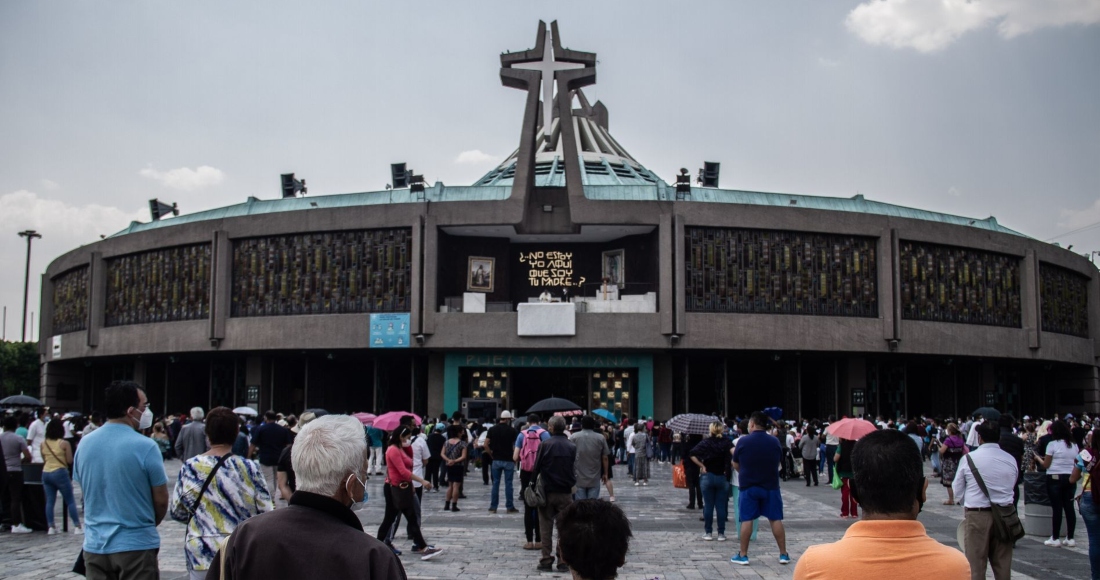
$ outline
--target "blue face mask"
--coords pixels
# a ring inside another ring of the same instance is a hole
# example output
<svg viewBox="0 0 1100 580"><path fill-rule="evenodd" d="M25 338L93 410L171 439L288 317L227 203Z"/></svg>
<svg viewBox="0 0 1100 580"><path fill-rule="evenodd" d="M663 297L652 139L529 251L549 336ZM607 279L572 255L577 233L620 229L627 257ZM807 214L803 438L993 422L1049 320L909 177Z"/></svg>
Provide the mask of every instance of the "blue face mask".
<svg viewBox="0 0 1100 580"><path fill-rule="evenodd" d="M367 502L368 496L365 486L365 482L353 473L348 478L345 483L345 489L352 500L353 503L348 507L353 510L357 507L357 504L364 504ZM347 486L353 478L361 484L362 492L358 499L355 498L347 487Z"/></svg>

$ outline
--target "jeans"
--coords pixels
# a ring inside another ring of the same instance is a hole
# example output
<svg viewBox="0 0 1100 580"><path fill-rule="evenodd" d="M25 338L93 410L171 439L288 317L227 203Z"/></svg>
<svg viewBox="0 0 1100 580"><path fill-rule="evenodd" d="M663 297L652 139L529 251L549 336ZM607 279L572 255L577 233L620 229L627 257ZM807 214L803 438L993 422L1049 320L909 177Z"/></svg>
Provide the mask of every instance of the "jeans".
<svg viewBox="0 0 1100 580"><path fill-rule="evenodd" d="M1052 508L1052 538L1059 538L1063 514L1065 515L1066 521L1067 539L1073 539L1076 525L1076 517L1073 507L1073 498L1076 488L1076 484L1071 484L1068 479L1068 475L1058 475L1059 479L1054 479L1054 476L1047 475L1047 490Z"/></svg>
<svg viewBox="0 0 1100 580"><path fill-rule="evenodd" d="M54 528L54 515L56 495L59 490L63 500L68 509L69 516L75 527L80 527L80 520L73 492L72 484L67 469L60 469L43 473L42 478L46 502L46 519L50 528Z"/></svg>
<svg viewBox="0 0 1100 580"><path fill-rule="evenodd" d="M709 535L712 531L712 517L715 509L717 509L717 522L718 534L724 535L728 512L728 492L729 484L723 475L708 472L700 475L704 510L704 531Z"/></svg>
<svg viewBox="0 0 1100 580"><path fill-rule="evenodd" d="M1093 502L1091 491L1085 491L1082 496L1080 506L1080 512L1088 535L1089 545L1089 556L1091 571L1091 576L1093 580L1100 580L1100 510L1097 505Z"/></svg>
<svg viewBox="0 0 1100 580"><path fill-rule="evenodd" d="M491 465L492 479L491 503L489 509L496 510L499 504L499 495L500 483L502 472L505 478L506 506L509 510L515 509L514 503L513 482L515 463L512 461L506 461L494 460Z"/></svg>
<svg viewBox="0 0 1100 580"><path fill-rule="evenodd" d="M659 458L660 461L669 461L671 454L671 443L659 443L659 447L660 451Z"/></svg>
<svg viewBox="0 0 1100 580"><path fill-rule="evenodd" d="M818 485L818 478L817 459L803 459L803 471L807 486L809 486L812 478L814 486Z"/></svg>
<svg viewBox="0 0 1100 580"><path fill-rule="evenodd" d="M628 475L633 476L635 460L635 453L628 453L627 457Z"/></svg>
<svg viewBox="0 0 1100 580"><path fill-rule="evenodd" d="M838 445L826 445L825 458L825 463L828 481L831 485L834 468L834 458Z"/></svg>
<svg viewBox="0 0 1100 580"><path fill-rule="evenodd" d="M599 499L600 487L599 485L592 487L577 487L574 496L574 500L593 499Z"/></svg>

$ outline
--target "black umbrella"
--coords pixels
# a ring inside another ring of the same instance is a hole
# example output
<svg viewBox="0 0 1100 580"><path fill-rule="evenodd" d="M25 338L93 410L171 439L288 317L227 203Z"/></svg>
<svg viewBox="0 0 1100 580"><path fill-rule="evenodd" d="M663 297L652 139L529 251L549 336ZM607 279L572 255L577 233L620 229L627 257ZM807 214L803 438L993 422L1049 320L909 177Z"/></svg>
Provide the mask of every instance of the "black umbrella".
<svg viewBox="0 0 1100 580"><path fill-rule="evenodd" d="M25 407L29 406L36 407L44 406L41 400L32 397L20 394L21 395L13 395L0 400L0 405L5 406L12 406Z"/></svg>
<svg viewBox="0 0 1100 580"><path fill-rule="evenodd" d="M551 414L556 412L582 410L581 407L569 400L555 397L551 397L542 400L533 405L526 413L529 414L534 413Z"/></svg>
<svg viewBox="0 0 1100 580"><path fill-rule="evenodd" d="M998 421L1001 416L1001 412L991 407L982 407L973 411L970 415L981 415L985 419L993 421Z"/></svg>

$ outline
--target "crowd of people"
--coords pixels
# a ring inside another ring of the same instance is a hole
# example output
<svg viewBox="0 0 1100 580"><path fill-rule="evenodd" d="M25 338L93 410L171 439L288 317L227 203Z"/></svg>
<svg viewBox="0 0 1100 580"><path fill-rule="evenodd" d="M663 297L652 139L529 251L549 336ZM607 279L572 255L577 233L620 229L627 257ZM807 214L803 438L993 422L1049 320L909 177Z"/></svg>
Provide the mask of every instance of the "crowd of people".
<svg viewBox="0 0 1100 580"><path fill-rule="evenodd" d="M76 534L84 534L80 566L90 578L157 578L160 522L167 516L185 525L185 559L190 577L351 576L405 578L397 538L403 521L413 556L429 560L445 552L429 542L421 521L428 504L424 494L443 491L442 510L458 512L466 476L480 471L485 485L492 484L488 512L522 513L526 550L539 550L538 571L570 572L584 579L614 578L626 560L631 534L629 519L616 504L612 480L619 465L634 486L649 486L653 464L670 463L683 470L689 510L702 510L703 541L725 541L730 516L738 546L729 561L748 566L759 520L767 520L783 566L788 563L781 482L801 477L807 486L823 483L839 490L840 518L859 519L836 544L812 547L799 558L795 578L829 578L861 572L895 573L923 566L922 574L983 578L989 566L997 579L1009 577L1015 540L999 534L994 510L1017 506L1025 473L1040 474L1052 507L1050 547L1074 547L1078 510L1088 531L1093 578L1100 572L1100 498L1090 482L1100 462L1100 437L1093 439L1090 417L1023 418L970 416L958 420L922 417L901 421L871 419L871 432L854 439L838 438L828 429L837 419L781 421L759 411L744 419L715 416L704 432L680 433L653 419L624 417L614 422L591 415L514 418L508 411L480 425L457 413L436 418L403 417L397 427L385 430L350 416L308 410L299 417L268 412L252 421L223 407L155 420L141 385L119 380L106 389L102 415L51 415L48 411L4 416L0 438L6 466L2 488L4 520L12 534L29 533L22 502L23 463L41 463L48 533L56 534L54 515L58 493ZM937 543L916 519L927 498L926 462L931 464L931 478L948 490L946 504L962 508L962 552ZM382 475L385 511L375 535L367 534L354 510L367 501L367 479ZM163 461L172 457L183 462L171 490ZM82 492L84 523L74 495L74 478Z"/></svg>

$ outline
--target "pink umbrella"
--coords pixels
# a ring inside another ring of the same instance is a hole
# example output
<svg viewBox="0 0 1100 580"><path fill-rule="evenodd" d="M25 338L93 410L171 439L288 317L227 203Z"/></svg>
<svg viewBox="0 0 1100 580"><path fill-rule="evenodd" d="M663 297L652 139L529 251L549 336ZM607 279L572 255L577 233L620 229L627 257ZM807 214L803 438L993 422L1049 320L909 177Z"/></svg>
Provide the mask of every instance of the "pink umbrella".
<svg viewBox="0 0 1100 580"><path fill-rule="evenodd" d="M857 440L866 435L877 430L877 426L870 422L862 419L847 418L832 423L825 428L827 432L841 439Z"/></svg>
<svg viewBox="0 0 1100 580"><path fill-rule="evenodd" d="M413 422L418 427L421 423L421 419L416 415L408 412L400 411L392 411L376 417L373 422L373 426L384 431L391 431L395 429L399 426L402 417L409 416L413 418Z"/></svg>
<svg viewBox="0 0 1100 580"><path fill-rule="evenodd" d="M369 413L362 412L353 414L352 416L360 421L364 425L370 425L377 419L376 415Z"/></svg>

